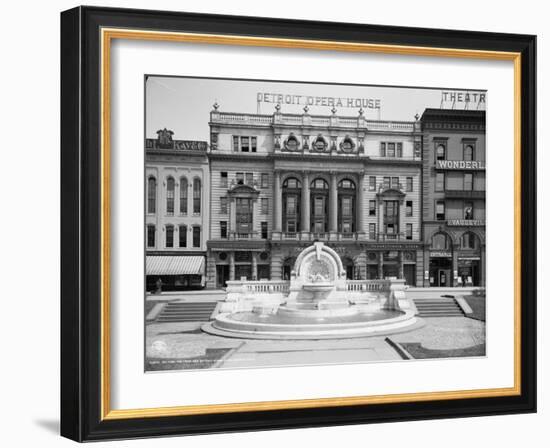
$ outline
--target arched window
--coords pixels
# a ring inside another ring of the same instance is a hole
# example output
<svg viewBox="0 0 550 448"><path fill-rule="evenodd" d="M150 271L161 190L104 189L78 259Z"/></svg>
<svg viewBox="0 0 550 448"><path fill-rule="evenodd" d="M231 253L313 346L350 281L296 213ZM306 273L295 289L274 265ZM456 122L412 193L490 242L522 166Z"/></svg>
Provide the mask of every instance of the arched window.
<svg viewBox="0 0 550 448"><path fill-rule="evenodd" d="M299 179L292 177L288 177L283 183L283 188L296 189L300 189L301 187L301 183Z"/></svg>
<svg viewBox="0 0 550 448"><path fill-rule="evenodd" d="M193 213L197 214L201 212L201 183L200 179L196 178L193 181Z"/></svg>
<svg viewBox="0 0 550 448"><path fill-rule="evenodd" d="M185 215L187 215L188 209L188 183L187 178L183 177L181 178L180 179L180 214Z"/></svg>
<svg viewBox="0 0 550 448"><path fill-rule="evenodd" d="M338 188L341 189L356 189L355 184L352 180L348 179L342 179L338 184Z"/></svg>
<svg viewBox="0 0 550 448"><path fill-rule="evenodd" d="M294 233L300 231L301 221L300 205L301 199L301 182L297 178L289 177L283 183L283 214L284 230L288 233Z"/></svg>
<svg viewBox="0 0 550 448"><path fill-rule="evenodd" d="M148 182L148 199L147 212L153 215L156 211L156 179L153 177L149 177Z"/></svg>
<svg viewBox="0 0 550 448"><path fill-rule="evenodd" d="M291 133L285 142L285 148L290 151L295 151L299 149L299 143L297 138L292 134Z"/></svg>
<svg viewBox="0 0 550 448"><path fill-rule="evenodd" d="M440 250L448 250L450 246L449 242L450 244L449 238L446 234L442 233L438 233L432 236L431 245L431 249Z"/></svg>
<svg viewBox="0 0 550 448"><path fill-rule="evenodd" d="M436 160L446 160L446 150L445 145L441 144L439 144L436 148Z"/></svg>
<svg viewBox="0 0 550 448"><path fill-rule="evenodd" d="M166 206L166 213L169 214L173 214L174 212L174 194L175 182L173 178L169 177L167 180Z"/></svg>
<svg viewBox="0 0 550 448"><path fill-rule="evenodd" d="M315 178L311 183L311 188L314 189L327 189L329 188L328 184L324 179L320 178Z"/></svg>
<svg viewBox="0 0 550 448"><path fill-rule="evenodd" d="M477 237L474 233L470 232L466 232L462 235L461 240L461 248L463 249L467 249L474 250L479 248L479 241Z"/></svg>
<svg viewBox="0 0 550 448"><path fill-rule="evenodd" d="M474 149L472 145L468 145L464 147L464 151L463 158L465 161L470 161L474 160Z"/></svg>

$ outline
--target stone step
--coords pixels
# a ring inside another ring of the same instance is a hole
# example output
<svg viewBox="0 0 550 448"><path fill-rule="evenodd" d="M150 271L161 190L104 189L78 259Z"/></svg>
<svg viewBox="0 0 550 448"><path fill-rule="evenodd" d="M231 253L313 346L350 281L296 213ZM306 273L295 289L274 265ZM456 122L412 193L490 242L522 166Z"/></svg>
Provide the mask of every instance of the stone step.
<svg viewBox="0 0 550 448"><path fill-rule="evenodd" d="M160 313L156 320L158 322L205 322L209 321L211 316L215 309L217 302L191 302L187 303L183 302L176 302L174 303L168 303Z"/></svg>

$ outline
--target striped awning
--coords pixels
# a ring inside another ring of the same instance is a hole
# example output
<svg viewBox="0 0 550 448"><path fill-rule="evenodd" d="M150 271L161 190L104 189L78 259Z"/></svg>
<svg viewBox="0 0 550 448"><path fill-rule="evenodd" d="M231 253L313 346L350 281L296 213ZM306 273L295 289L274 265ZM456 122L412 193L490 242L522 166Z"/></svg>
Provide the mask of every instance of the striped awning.
<svg viewBox="0 0 550 448"><path fill-rule="evenodd" d="M204 256L146 256L146 275L204 275Z"/></svg>

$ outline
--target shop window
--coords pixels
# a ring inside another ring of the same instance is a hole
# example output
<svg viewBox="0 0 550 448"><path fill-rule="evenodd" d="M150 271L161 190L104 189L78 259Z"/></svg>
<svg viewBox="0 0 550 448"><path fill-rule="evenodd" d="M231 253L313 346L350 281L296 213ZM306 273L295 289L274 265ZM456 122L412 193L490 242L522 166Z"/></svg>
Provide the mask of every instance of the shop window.
<svg viewBox="0 0 550 448"><path fill-rule="evenodd" d="M155 245L155 241L156 229L154 225L147 225L147 247L151 248L156 246Z"/></svg>
<svg viewBox="0 0 550 448"><path fill-rule="evenodd" d="M411 177L407 177L406 180L406 191L408 192L412 192L413 190L413 178Z"/></svg>
<svg viewBox="0 0 550 448"><path fill-rule="evenodd" d="M148 213L153 214L156 212L156 179L153 177L149 177L148 182L148 210L147 208Z"/></svg>
<svg viewBox="0 0 550 448"><path fill-rule="evenodd" d="M411 223L407 223L406 226L406 239L408 240L412 240L413 229L413 225Z"/></svg>
<svg viewBox="0 0 550 448"><path fill-rule="evenodd" d="M445 220L445 202L443 201L436 201L436 219L439 220Z"/></svg>
<svg viewBox="0 0 550 448"><path fill-rule="evenodd" d="M223 238L227 238L227 221L220 221L220 237Z"/></svg>
<svg viewBox="0 0 550 448"><path fill-rule="evenodd" d="M441 172L437 172L436 175L435 187L435 191L444 191L445 187L445 173Z"/></svg>
<svg viewBox="0 0 550 448"><path fill-rule="evenodd" d="M473 203L471 202L465 202L464 205L464 219L467 220L473 220L474 218L474 214Z"/></svg>
<svg viewBox="0 0 550 448"><path fill-rule="evenodd" d="M173 178L169 177L167 180L166 206L166 213L170 215L173 215L174 211L174 194L175 182Z"/></svg>
<svg viewBox="0 0 550 448"><path fill-rule="evenodd" d="M374 200L369 200L369 216L376 216L376 201Z"/></svg>
<svg viewBox="0 0 550 448"><path fill-rule="evenodd" d="M261 213L264 214L268 214L269 206L269 202L268 198L261 198Z"/></svg>
<svg viewBox="0 0 550 448"><path fill-rule="evenodd" d="M220 186L223 188L227 188L228 186L228 173L226 172L221 172L220 175Z"/></svg>
<svg viewBox="0 0 550 448"><path fill-rule="evenodd" d="M168 225L165 229L165 246L168 248L172 248L174 244L174 228L172 225Z"/></svg>
<svg viewBox="0 0 550 448"><path fill-rule="evenodd" d="M474 159L474 147L471 145L467 145L464 147L463 154L463 160L468 161L473 161Z"/></svg>
<svg viewBox="0 0 550 448"><path fill-rule="evenodd" d="M179 228L179 247L187 247L187 226L185 225L180 225Z"/></svg>
<svg viewBox="0 0 550 448"><path fill-rule="evenodd" d="M198 226L194 226L193 229L193 247L198 248L196 247L200 247L201 243L201 228Z"/></svg>
<svg viewBox="0 0 550 448"><path fill-rule="evenodd" d="M220 213L223 214L227 214L228 210L227 204L228 206L228 198L226 197L220 197Z"/></svg>
<svg viewBox="0 0 550 448"><path fill-rule="evenodd" d="M198 215L201 211L201 183L200 179L196 178L195 178L193 182L193 213Z"/></svg>
<svg viewBox="0 0 550 448"><path fill-rule="evenodd" d="M261 238L263 239L267 239L268 237L268 224L266 221L262 221L264 222L261 222Z"/></svg>
<svg viewBox="0 0 550 448"><path fill-rule="evenodd" d="M413 213L413 201L406 201L406 216L408 217L412 217Z"/></svg>
<svg viewBox="0 0 550 448"><path fill-rule="evenodd" d="M438 144L436 148L436 160L446 160L446 148L444 144Z"/></svg>
<svg viewBox="0 0 550 448"><path fill-rule="evenodd" d="M450 245L450 243L449 239L447 235L443 233L438 233L432 236L431 245L431 249L438 250L448 250Z"/></svg>
<svg viewBox="0 0 550 448"><path fill-rule="evenodd" d="M464 173L464 180L463 187L464 185L464 190L469 191L471 191L473 188L473 173Z"/></svg>
<svg viewBox="0 0 550 448"><path fill-rule="evenodd" d="M262 173L261 176L261 188L268 188L269 178L269 177L268 173Z"/></svg>
<svg viewBox="0 0 550 448"><path fill-rule="evenodd" d="M375 191L376 189L376 176L369 176L369 191Z"/></svg>

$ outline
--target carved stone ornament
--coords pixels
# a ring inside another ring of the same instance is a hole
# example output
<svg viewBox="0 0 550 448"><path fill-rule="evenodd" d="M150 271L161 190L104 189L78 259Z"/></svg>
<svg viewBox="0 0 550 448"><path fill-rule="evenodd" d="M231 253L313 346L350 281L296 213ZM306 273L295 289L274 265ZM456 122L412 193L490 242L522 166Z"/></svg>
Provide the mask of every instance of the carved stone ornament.
<svg viewBox="0 0 550 448"><path fill-rule="evenodd" d="M173 146L173 141L172 137L174 133L174 132L165 128L157 131L158 138L157 139L157 146L160 148L167 149L171 149Z"/></svg>

